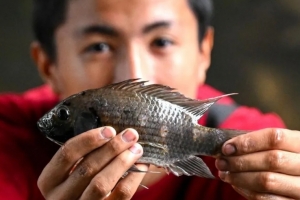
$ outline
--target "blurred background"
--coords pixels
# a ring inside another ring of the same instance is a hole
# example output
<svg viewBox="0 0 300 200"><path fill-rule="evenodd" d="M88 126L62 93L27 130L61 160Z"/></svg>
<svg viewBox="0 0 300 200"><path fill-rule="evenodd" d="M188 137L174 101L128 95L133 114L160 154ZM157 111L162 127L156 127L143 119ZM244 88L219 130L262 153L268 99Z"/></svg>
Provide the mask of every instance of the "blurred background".
<svg viewBox="0 0 300 200"><path fill-rule="evenodd" d="M300 73L300 0L215 0L215 14L213 23L215 28L215 44L213 54L212 65L208 72L207 83L226 93L236 92L240 94L233 98L241 104L258 107L265 112L275 112L281 116L290 129L300 129L300 108L298 104L300 99L300 83L299 79ZM8 1L0 0L0 92L10 91L21 92L32 87L43 84L29 55L29 46L32 39L31 24L31 13L32 5L30 0L12 0Z"/></svg>

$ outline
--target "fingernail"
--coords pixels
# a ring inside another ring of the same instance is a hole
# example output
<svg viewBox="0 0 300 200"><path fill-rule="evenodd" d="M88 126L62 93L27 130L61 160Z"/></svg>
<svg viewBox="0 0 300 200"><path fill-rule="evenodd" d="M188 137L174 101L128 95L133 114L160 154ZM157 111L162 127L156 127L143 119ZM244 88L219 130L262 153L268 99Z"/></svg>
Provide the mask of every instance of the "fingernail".
<svg viewBox="0 0 300 200"><path fill-rule="evenodd" d="M220 171L218 172L218 176L219 176L221 180L225 181L226 177L229 173L229 171Z"/></svg>
<svg viewBox="0 0 300 200"><path fill-rule="evenodd" d="M131 142L135 140L136 138L136 134L135 134L131 131L125 130L122 134L122 139L126 142Z"/></svg>
<svg viewBox="0 0 300 200"><path fill-rule="evenodd" d="M100 133L102 137L102 138L107 139L109 139L113 137L114 135L114 133L109 129L105 127L104 127L100 129Z"/></svg>
<svg viewBox="0 0 300 200"><path fill-rule="evenodd" d="M141 145L135 144L129 149L132 153L136 154L140 154L142 150L140 146Z"/></svg>
<svg viewBox="0 0 300 200"><path fill-rule="evenodd" d="M236 149L235 146L234 146L231 144L226 144L224 148L224 154L227 155L231 155L235 153L236 153Z"/></svg>
<svg viewBox="0 0 300 200"><path fill-rule="evenodd" d="M222 159L217 159L216 162L216 168L219 170L224 171L228 170L228 165L226 160Z"/></svg>

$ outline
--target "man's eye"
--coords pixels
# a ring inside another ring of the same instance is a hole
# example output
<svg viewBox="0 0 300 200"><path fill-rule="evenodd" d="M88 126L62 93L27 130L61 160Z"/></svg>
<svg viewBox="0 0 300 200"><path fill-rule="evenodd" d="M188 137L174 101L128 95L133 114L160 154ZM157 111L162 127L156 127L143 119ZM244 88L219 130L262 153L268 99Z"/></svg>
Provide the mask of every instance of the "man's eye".
<svg viewBox="0 0 300 200"><path fill-rule="evenodd" d="M100 43L97 43L92 45L87 48L87 51L98 52L99 53L106 52L110 50L110 46L106 43L102 43L104 42Z"/></svg>
<svg viewBox="0 0 300 200"><path fill-rule="evenodd" d="M153 46L160 47L165 47L169 46L173 44L173 41L170 40L166 38L157 38L159 39L155 39L152 44Z"/></svg>

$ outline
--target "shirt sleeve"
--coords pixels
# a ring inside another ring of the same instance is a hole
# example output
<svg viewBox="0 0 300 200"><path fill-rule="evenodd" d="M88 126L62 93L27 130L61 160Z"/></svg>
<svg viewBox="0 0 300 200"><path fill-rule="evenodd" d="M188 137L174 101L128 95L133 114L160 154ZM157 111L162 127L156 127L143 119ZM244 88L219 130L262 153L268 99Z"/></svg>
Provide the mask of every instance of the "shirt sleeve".
<svg viewBox="0 0 300 200"><path fill-rule="evenodd" d="M49 161L57 149L57 147L50 142L37 131L36 123L37 117L44 111L41 108L52 106L53 105L42 99L47 95L37 95L42 92L32 92L24 94L4 94L0 95L0 176L0 196L6 199L20 200L29 199L44 199L41 194L37 186L37 180L42 170Z"/></svg>
<svg viewBox="0 0 300 200"><path fill-rule="evenodd" d="M36 165L29 164L34 160L29 157L31 152L30 148L24 143L27 139L22 136L24 132L22 130L4 123L3 121L0 121L0 182L0 196L6 199L12 199L16 200L20 199L43 199L37 187L37 183L36 181L38 177ZM15 133L19 133L21 137L16 137Z"/></svg>
<svg viewBox="0 0 300 200"><path fill-rule="evenodd" d="M219 126L221 128L231 128L243 130L256 130L266 128L285 128L285 125L283 121L277 114L273 113L263 113L257 109L255 108L244 106L240 106L230 114Z"/></svg>

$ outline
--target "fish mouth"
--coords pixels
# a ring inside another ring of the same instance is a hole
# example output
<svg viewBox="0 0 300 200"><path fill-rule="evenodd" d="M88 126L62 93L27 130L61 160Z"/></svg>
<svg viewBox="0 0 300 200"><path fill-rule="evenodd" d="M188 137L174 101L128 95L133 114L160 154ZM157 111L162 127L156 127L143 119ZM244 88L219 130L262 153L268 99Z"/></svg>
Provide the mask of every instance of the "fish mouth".
<svg viewBox="0 0 300 200"><path fill-rule="evenodd" d="M54 128L52 122L51 117L52 119L52 113L48 113L50 114L47 114L40 119L38 120L37 125L40 131L44 133L49 134L53 129Z"/></svg>
<svg viewBox="0 0 300 200"><path fill-rule="evenodd" d="M53 112L49 112L51 113L46 114L41 118L37 121L37 126L39 130L43 133L45 137L56 144L59 144L57 145L61 146L65 143L59 141L59 140L54 139L58 137L56 133L55 135L55 131L58 129L55 126L55 121L53 121Z"/></svg>
<svg viewBox="0 0 300 200"><path fill-rule="evenodd" d="M64 145L63 144L63 143L58 141L54 139L49 136L54 129L54 127L52 127L50 128L48 123L44 123L46 122L43 120L41 120L37 122L38 126L38 127L41 132L45 134L46 138L55 143L59 145L60 146Z"/></svg>
<svg viewBox="0 0 300 200"><path fill-rule="evenodd" d="M53 129L53 127L51 127L52 124L50 120L46 120L42 119L38 121L37 124L40 131L44 133L49 134Z"/></svg>

